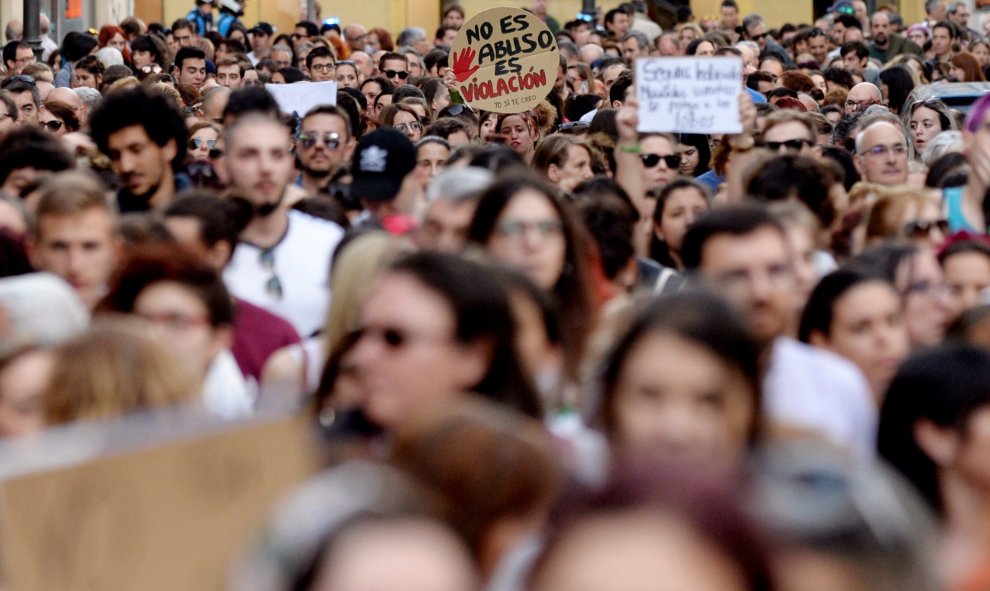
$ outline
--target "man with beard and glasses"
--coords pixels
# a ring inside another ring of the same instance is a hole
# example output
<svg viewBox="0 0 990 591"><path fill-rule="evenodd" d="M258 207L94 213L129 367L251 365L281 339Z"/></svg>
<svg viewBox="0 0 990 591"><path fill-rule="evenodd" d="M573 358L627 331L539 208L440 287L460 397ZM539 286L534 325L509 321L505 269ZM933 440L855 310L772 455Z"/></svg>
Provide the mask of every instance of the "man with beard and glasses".
<svg viewBox="0 0 990 591"><path fill-rule="evenodd" d="M182 116L168 97L144 86L138 86L109 94L93 113L90 122L92 136L98 148L109 157L114 171L123 185L117 196L120 212L146 211L167 206L173 199L175 194L191 185L189 178L180 171L186 154L187 134Z"/></svg>
<svg viewBox="0 0 990 591"><path fill-rule="evenodd" d="M328 192L328 183L334 172L346 160L353 149L353 143L349 117L340 107L324 105L313 108L307 113L301 123L299 132L295 139L296 168L301 172L295 183L302 187L308 195Z"/></svg>
<svg viewBox="0 0 990 591"><path fill-rule="evenodd" d="M244 198L253 207L253 217L240 235L240 242L224 273L224 281L235 296L288 320L302 337L310 336L320 329L329 303L329 284L332 254L343 234L343 229L335 223L316 218L290 208L284 199L293 174L290 130L273 116L251 112L234 120L224 130L225 156L219 164L230 181L231 198Z"/></svg>

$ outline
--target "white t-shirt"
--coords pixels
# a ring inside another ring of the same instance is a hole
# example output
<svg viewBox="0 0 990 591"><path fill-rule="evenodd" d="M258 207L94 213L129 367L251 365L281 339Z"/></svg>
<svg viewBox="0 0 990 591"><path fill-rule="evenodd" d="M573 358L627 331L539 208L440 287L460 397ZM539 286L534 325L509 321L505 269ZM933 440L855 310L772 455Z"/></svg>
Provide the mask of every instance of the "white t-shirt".
<svg viewBox="0 0 990 591"><path fill-rule="evenodd" d="M850 451L858 458L871 458L875 456L878 409L865 378L856 366L844 358L786 337L780 337L774 343L770 367L765 376L763 405L767 416L773 421L808 429L818 433L828 440Z"/></svg>
<svg viewBox="0 0 990 591"><path fill-rule="evenodd" d="M323 327L329 304L329 281L331 269L331 257L344 232L338 224L311 216L294 210L290 210L288 227L285 235L279 243L267 251L244 241L238 245L232 259L224 271L224 280L229 290L236 296L289 321L303 338L312 335Z"/></svg>

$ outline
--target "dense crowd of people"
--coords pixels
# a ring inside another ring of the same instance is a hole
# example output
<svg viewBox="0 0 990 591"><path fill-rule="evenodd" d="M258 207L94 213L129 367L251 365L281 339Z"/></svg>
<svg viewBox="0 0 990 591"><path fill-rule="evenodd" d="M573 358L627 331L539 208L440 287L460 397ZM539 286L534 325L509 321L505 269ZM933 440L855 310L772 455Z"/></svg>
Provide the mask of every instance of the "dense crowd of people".
<svg viewBox="0 0 990 591"><path fill-rule="evenodd" d="M815 24L769 26L725 0L718 19L698 19L685 7L662 29L640 0L561 24L536 0L531 10L555 34L561 60L546 100L522 113L488 112L464 103L448 53L468 14L457 4L446 5L433 39L416 26L394 33L371 24L302 20L282 34L269 23L243 24L243 4L197 0L195 9L169 26L130 18L51 41L45 18L40 56L20 36L20 22L7 23L0 99L0 438L35 437L57 426L179 406L230 421L284 408L305 413L326 442L327 468L285 503L263 544L237 559L235 589L492 591L990 589L990 201L990 95L959 109L940 100L940 84L987 80L990 45L963 2L927 1L924 21L909 24L889 5L868 14L864 0L839 0ZM668 56L735 57L743 63L738 134L640 133L634 60ZM284 113L269 85L336 81L336 93L306 113Z"/></svg>

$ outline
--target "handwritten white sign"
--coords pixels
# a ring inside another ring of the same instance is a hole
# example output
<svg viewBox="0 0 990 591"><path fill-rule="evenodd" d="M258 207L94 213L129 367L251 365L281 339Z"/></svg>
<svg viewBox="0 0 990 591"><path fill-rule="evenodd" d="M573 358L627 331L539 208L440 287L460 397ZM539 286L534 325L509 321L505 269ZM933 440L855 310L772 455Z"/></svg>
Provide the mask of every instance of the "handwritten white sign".
<svg viewBox="0 0 990 591"><path fill-rule="evenodd" d="M334 80L326 82L298 82L290 84L265 84L266 89L275 97L282 112L287 114L296 113L301 116L305 115L310 109L319 105L336 105L337 84Z"/></svg>
<svg viewBox="0 0 990 591"><path fill-rule="evenodd" d="M639 130L645 132L727 133L740 133L742 129L739 110L739 96L742 91L742 61L735 57L685 57L681 58L644 58L636 60L636 86L639 105Z"/></svg>

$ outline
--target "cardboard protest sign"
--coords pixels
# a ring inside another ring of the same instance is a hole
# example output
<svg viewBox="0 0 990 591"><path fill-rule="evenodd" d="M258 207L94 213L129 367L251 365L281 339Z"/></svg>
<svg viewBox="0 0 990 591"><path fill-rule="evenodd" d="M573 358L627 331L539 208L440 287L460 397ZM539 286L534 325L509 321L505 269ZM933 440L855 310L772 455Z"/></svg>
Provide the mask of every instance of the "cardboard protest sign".
<svg viewBox="0 0 990 591"><path fill-rule="evenodd" d="M530 12L514 8L496 8L482 12L465 23L456 36L450 55L457 88L463 99L474 108L505 113L519 113L531 109L549 94L556 79L559 65L559 52L555 37L543 22Z"/></svg>
<svg viewBox="0 0 990 591"><path fill-rule="evenodd" d="M282 112L287 114L296 113L301 116L305 115L312 108L319 105L336 105L337 84L334 80L326 82L298 82L290 84L266 84L264 88L274 96Z"/></svg>
<svg viewBox="0 0 990 591"><path fill-rule="evenodd" d="M684 57L680 58L641 58L636 61L636 89L639 106L639 130L645 132L676 132L710 134L715 133L739 133L743 130L740 115L739 96L742 91L742 61L735 57Z"/></svg>
<svg viewBox="0 0 990 591"><path fill-rule="evenodd" d="M90 589L105 591L212 591L225 588L232 557L242 552L280 497L317 470L308 427L296 417L282 417L211 428L207 433L178 437L164 435L164 441L131 445L106 444L103 433L71 433L63 446L88 450L51 466L41 457L39 466L14 475L5 474L0 482L0 586L21 591L64 591ZM17 455L4 448L0 460L18 464ZM138 426L146 432L160 430L153 420Z"/></svg>

